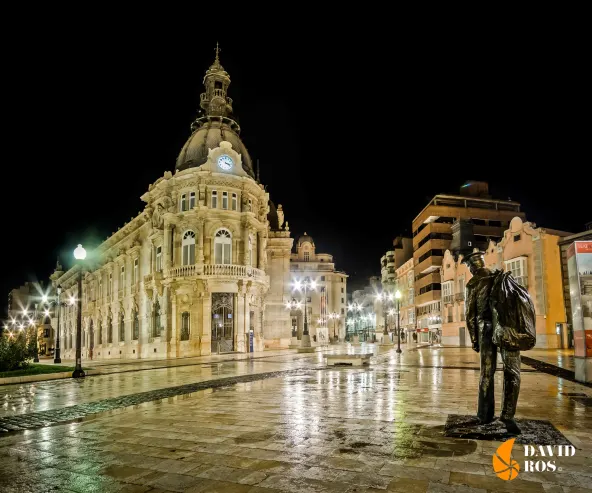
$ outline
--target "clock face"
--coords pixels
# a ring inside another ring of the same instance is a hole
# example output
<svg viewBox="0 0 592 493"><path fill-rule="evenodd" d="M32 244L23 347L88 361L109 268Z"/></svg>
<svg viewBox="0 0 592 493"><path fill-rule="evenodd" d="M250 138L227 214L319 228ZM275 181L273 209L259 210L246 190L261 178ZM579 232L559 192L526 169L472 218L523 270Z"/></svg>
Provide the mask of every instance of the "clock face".
<svg viewBox="0 0 592 493"><path fill-rule="evenodd" d="M229 171L233 167L234 163L231 157L225 154L219 157L217 161L217 164L219 168L225 171Z"/></svg>

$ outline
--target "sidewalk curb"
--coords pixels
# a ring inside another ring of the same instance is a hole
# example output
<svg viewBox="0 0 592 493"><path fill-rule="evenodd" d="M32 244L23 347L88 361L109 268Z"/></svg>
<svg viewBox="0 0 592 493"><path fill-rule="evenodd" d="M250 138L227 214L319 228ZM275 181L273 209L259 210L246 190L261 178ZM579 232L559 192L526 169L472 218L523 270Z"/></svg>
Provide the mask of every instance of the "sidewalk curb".
<svg viewBox="0 0 592 493"><path fill-rule="evenodd" d="M22 383L28 383L46 381L70 378L72 377L72 371L62 372L50 373L34 375L27 375L15 377L8 377L0 378L0 385L6 385ZM101 373L97 370L85 370L85 374L88 376L97 375Z"/></svg>

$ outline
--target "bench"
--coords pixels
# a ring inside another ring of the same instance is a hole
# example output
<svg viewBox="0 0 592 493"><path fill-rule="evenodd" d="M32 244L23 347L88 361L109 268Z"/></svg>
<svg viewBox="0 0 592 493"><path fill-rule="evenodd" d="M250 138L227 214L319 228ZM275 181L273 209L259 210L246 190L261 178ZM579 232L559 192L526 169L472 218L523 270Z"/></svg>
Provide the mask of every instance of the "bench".
<svg viewBox="0 0 592 493"><path fill-rule="evenodd" d="M340 355L336 354L330 354L326 356L327 360L327 366L359 366L366 365L370 363L370 358L375 354L371 353L367 353L363 354L344 354Z"/></svg>

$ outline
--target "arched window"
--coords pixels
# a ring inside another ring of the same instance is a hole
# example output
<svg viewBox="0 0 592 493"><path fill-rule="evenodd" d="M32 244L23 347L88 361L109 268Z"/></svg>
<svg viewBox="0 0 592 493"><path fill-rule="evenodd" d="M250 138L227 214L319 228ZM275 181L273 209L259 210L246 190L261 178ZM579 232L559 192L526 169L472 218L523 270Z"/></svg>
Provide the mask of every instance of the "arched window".
<svg viewBox="0 0 592 493"><path fill-rule="evenodd" d="M184 341L189 340L190 326L190 315L187 311L182 313L181 334L181 340Z"/></svg>
<svg viewBox="0 0 592 493"><path fill-rule="evenodd" d="M158 300L154 303L153 320L153 332L152 336L154 337L158 337L160 336L161 324L161 317L160 308Z"/></svg>
<svg viewBox="0 0 592 493"><path fill-rule="evenodd" d="M182 265L193 265L195 262L195 233L190 230L184 233L182 243Z"/></svg>
<svg viewBox="0 0 592 493"><path fill-rule="evenodd" d="M112 319L113 318L109 317L108 322L108 335L107 333L108 339L107 343L112 343L113 341L113 324Z"/></svg>
<svg viewBox="0 0 592 493"><path fill-rule="evenodd" d="M139 338L139 321L138 312L134 309L133 316L133 340L138 340Z"/></svg>
<svg viewBox="0 0 592 493"><path fill-rule="evenodd" d="M232 237L230 232L225 229L221 229L216 233L214 241L215 259L215 264L231 264L232 252Z"/></svg>
<svg viewBox="0 0 592 493"><path fill-rule="evenodd" d="M119 341L124 343L125 339L125 330L124 319L124 315L123 311L121 311L119 321Z"/></svg>

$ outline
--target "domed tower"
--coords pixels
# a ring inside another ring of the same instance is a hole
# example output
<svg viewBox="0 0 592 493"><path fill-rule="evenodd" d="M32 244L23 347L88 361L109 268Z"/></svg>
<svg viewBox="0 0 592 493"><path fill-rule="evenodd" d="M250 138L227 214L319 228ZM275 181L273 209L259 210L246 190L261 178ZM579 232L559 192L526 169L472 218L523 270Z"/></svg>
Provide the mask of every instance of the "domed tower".
<svg viewBox="0 0 592 493"><path fill-rule="evenodd" d="M239 136L240 132L240 127L233 115L232 99L226 95L231 81L229 75L220 63L218 46L217 44L215 60L206 72L203 82L206 91L200 94L200 110L196 119L191 126L192 134L181 150L176 163L176 171L200 166L208 160L208 150L218 147L223 140L231 143L233 149L241 155L243 169L250 177L255 178L251 158L245 146Z"/></svg>

